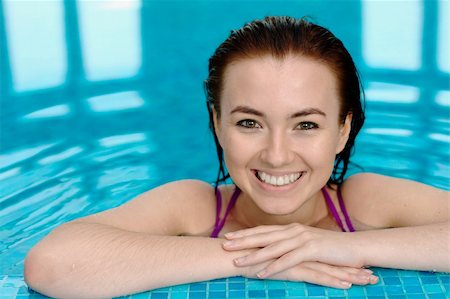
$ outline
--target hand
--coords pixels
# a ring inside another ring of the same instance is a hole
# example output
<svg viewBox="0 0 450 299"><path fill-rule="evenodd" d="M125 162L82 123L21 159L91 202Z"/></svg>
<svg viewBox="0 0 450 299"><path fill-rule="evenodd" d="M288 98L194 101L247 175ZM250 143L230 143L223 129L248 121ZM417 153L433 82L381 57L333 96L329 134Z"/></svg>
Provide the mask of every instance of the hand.
<svg viewBox="0 0 450 299"><path fill-rule="evenodd" d="M372 271L368 269L355 268L340 266L334 266L316 262L304 262L293 267L270 277L270 279L297 281L301 281L335 288L346 289L350 288L354 284L359 285L376 284L378 281L378 277L372 275ZM244 276L250 278L256 278L256 273L260 271L261 267L266 267L262 264L259 264L252 267L248 267L247 272Z"/></svg>
<svg viewBox="0 0 450 299"><path fill-rule="evenodd" d="M225 234L228 241L224 242L223 246L225 250L259 249L248 255L235 259L236 266L245 267L272 261L256 275L260 278L265 278L273 275L305 262L319 262L330 265L360 268L363 266L351 243L352 234L348 233L335 232L297 224L271 226L260 226Z"/></svg>

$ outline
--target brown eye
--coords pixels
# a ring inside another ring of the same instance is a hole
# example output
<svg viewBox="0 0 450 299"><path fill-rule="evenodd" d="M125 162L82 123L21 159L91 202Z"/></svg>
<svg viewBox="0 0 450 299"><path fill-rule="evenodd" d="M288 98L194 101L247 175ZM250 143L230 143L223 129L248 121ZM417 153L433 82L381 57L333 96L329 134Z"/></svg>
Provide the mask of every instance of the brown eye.
<svg viewBox="0 0 450 299"><path fill-rule="evenodd" d="M261 128L261 127L256 121L248 119L244 120L242 120L238 122L237 121L237 125L242 127L251 129L254 128Z"/></svg>
<svg viewBox="0 0 450 299"><path fill-rule="evenodd" d="M318 125L316 123L312 122L302 122L298 124L297 128L299 128L301 130L308 130L317 129L318 127Z"/></svg>

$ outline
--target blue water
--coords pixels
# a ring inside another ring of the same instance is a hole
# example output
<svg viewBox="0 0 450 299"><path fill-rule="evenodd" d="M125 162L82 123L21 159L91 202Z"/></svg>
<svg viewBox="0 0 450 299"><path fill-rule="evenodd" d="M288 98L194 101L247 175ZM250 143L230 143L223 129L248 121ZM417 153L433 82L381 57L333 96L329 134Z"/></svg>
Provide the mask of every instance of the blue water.
<svg viewBox="0 0 450 299"><path fill-rule="evenodd" d="M212 182L218 172L214 144L208 129L202 82L207 75L207 59L232 28L237 28L247 21L269 15L311 16L313 20L329 28L344 41L359 67L366 90L367 121L357 141L354 161L368 171L408 178L450 190L450 83L448 1L191 1L102 1L10 1L0 1L0 100L0 298L35 297L24 286L22 272L25 253L53 228L72 219L120 205L145 191L168 181L186 178L194 178ZM380 269L376 272L383 278L378 286L341 291L298 283L248 281L238 278L181 286L145 294L146 298L202 298L301 297L309 295L344 297L406 298L402 294L410 294L409 298L450 298L449 275Z"/></svg>

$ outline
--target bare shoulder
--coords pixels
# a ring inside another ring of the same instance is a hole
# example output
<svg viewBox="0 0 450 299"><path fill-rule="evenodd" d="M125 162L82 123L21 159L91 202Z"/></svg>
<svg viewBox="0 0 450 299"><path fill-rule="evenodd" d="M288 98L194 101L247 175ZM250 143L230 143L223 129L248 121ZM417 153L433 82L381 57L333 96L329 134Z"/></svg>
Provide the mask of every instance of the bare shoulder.
<svg viewBox="0 0 450 299"><path fill-rule="evenodd" d="M348 209L351 214L360 221L374 227L394 227L420 225L450 220L450 192L421 183L405 179L397 178L371 173L361 173L349 177L344 183L342 187L342 192Z"/></svg>
<svg viewBox="0 0 450 299"><path fill-rule="evenodd" d="M116 208L85 217L75 221L100 223L114 226L125 230L155 234L170 235L195 234L201 235L207 231L214 223L215 215L214 213L215 209L214 188L206 182L195 180L181 180L168 183L155 188L144 193Z"/></svg>

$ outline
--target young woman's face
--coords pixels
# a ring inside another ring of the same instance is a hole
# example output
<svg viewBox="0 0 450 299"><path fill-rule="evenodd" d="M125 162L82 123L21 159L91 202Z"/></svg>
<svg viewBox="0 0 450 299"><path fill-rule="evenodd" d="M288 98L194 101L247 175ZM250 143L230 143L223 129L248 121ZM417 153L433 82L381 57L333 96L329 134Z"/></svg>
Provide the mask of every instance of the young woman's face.
<svg viewBox="0 0 450 299"><path fill-rule="evenodd" d="M350 127L350 115L343 126L339 120L339 102L336 78L326 65L301 56L289 56L281 60L268 56L240 60L228 66L224 76L223 91L221 97L221 114L219 119L215 118L216 133L224 152L225 163L234 182L267 214L284 215L292 213L309 199L316 195L327 182L332 172L335 157L344 147L347 140Z"/></svg>

